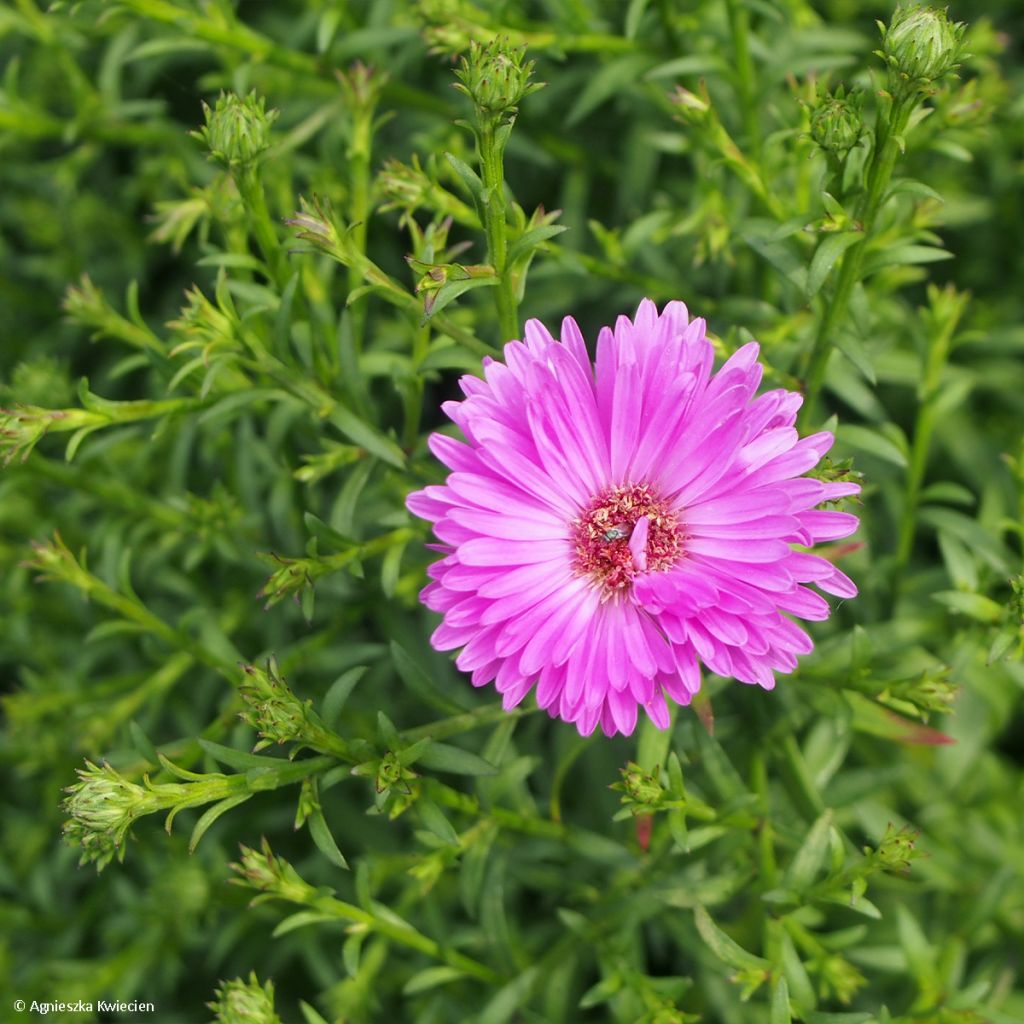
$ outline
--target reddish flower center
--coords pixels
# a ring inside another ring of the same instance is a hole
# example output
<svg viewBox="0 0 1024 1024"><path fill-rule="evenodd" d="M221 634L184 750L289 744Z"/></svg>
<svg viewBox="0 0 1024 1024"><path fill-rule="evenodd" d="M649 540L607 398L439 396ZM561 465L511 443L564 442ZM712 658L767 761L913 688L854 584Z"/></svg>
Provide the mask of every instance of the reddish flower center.
<svg viewBox="0 0 1024 1024"><path fill-rule="evenodd" d="M683 550L683 532L677 517L664 501L657 498L645 483L612 488L596 496L589 505L571 524L577 571L590 577L610 597L629 587L634 576L641 571L665 571L675 564ZM647 535L641 551L631 548L631 541L638 522L647 519Z"/></svg>

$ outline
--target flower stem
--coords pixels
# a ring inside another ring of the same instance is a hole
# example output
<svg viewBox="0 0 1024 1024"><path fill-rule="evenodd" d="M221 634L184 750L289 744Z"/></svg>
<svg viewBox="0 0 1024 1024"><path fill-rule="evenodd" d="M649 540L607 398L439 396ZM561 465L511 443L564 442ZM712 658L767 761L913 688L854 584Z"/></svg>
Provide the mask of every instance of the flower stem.
<svg viewBox="0 0 1024 1024"><path fill-rule="evenodd" d="M239 170L234 176L236 185L240 194L252 228L259 249L269 269L274 283L281 287L286 283L290 272L285 254L270 216L263 188L256 165L249 165Z"/></svg>
<svg viewBox="0 0 1024 1024"><path fill-rule="evenodd" d="M732 36L736 66L736 85L743 116L747 148L755 163L759 163L761 138L756 106L756 86L753 67L749 47L749 16L747 7L736 0L726 0L726 7Z"/></svg>
<svg viewBox="0 0 1024 1024"><path fill-rule="evenodd" d="M507 137L507 129L490 119L479 126L478 144L482 178L486 197L482 211L487 242L488 262L494 267L499 283L493 288L502 342L515 339L519 333L517 302L512 282L507 271L507 241L506 204L504 192L503 158L504 144L502 136Z"/></svg>
<svg viewBox="0 0 1024 1024"><path fill-rule="evenodd" d="M901 516L890 597L893 604L897 599L903 574L909 561L916 533L917 513L931 440L936 421L941 380L947 363L952 339L966 304L966 296L946 291L951 301L940 303L939 298L943 293L932 293L932 299L941 315L935 316L932 322L936 329L929 334L923 371L918 391L919 402L914 427L904 501Z"/></svg>
<svg viewBox="0 0 1024 1024"><path fill-rule="evenodd" d="M845 320L853 291L859 280L873 225L901 149L903 134L916 101L912 94L893 98L886 113L880 112L876 127L874 151L867 175L866 189L858 217L864 233L863 238L849 249L842 261L835 291L823 314L813 346L806 361L805 382L805 400L800 416L800 426L805 429L815 422L818 401L837 328Z"/></svg>

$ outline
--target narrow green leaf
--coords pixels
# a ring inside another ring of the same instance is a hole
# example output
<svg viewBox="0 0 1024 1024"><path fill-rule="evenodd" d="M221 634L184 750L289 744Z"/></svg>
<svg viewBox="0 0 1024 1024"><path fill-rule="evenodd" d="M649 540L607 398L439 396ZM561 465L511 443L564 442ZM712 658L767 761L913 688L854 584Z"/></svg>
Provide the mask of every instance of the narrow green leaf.
<svg viewBox="0 0 1024 1024"><path fill-rule="evenodd" d="M325 819L321 807L316 807L310 814L307 820L308 829L315 844L320 851L331 863L340 868L347 870L349 865L337 845Z"/></svg>
<svg viewBox="0 0 1024 1024"><path fill-rule="evenodd" d="M417 759L419 765L433 770L455 774L478 776L494 775L497 771L496 767L476 754L446 743L430 741Z"/></svg>
<svg viewBox="0 0 1024 1024"><path fill-rule="evenodd" d="M453 154L445 152L445 158L465 186L472 197L478 213L481 214L483 203L482 194L484 190L483 182L477 173L464 162Z"/></svg>
<svg viewBox="0 0 1024 1024"><path fill-rule="evenodd" d="M459 845L459 835L435 802L425 796L421 796L416 804L420 818L425 827L444 842L453 845Z"/></svg>
<svg viewBox="0 0 1024 1024"><path fill-rule="evenodd" d="M206 810L197 821L190 836L188 847L190 853L194 852L203 836L216 820L229 810L247 801L254 794L246 792L238 794L225 798Z"/></svg>
<svg viewBox="0 0 1024 1024"><path fill-rule="evenodd" d="M336 916L324 912L312 910L306 910L298 912L287 917L278 924L271 933L271 938L278 938L300 928L313 924L339 920Z"/></svg>
<svg viewBox="0 0 1024 1024"><path fill-rule="evenodd" d="M568 230L567 226L563 225L549 224L551 225L541 225L526 232L517 238L508 249L507 262L512 265L518 260L532 252L539 244Z"/></svg>
<svg viewBox="0 0 1024 1024"><path fill-rule="evenodd" d="M353 442L389 464L400 469L405 466L405 454L391 439L385 437L375 428L341 405L335 405L327 417L341 432Z"/></svg>
<svg viewBox="0 0 1024 1024"><path fill-rule="evenodd" d="M465 977L465 973L456 968L448 966L435 966L420 971L413 975L405 984L402 989L402 993L407 996L419 994L459 979Z"/></svg>
<svg viewBox="0 0 1024 1024"><path fill-rule="evenodd" d="M853 424L844 424L839 428L837 440L851 448L879 458L903 468L908 465L906 453L898 447L895 443L872 428Z"/></svg>
<svg viewBox="0 0 1024 1024"><path fill-rule="evenodd" d="M714 955L725 964L734 968L744 970L768 970L771 966L767 960L750 953L744 949L723 931L716 924L702 905L698 905L694 911L695 924L702 939Z"/></svg>
<svg viewBox="0 0 1024 1024"><path fill-rule="evenodd" d="M812 884L824 864L829 845L833 816L831 810L826 810L813 824L792 862L786 874L786 884L797 891L804 891Z"/></svg>
<svg viewBox="0 0 1024 1024"><path fill-rule="evenodd" d="M910 244L887 247L870 253L864 261L861 275L865 278L882 269L892 266L906 266L947 260L953 257L952 253L937 247Z"/></svg>
<svg viewBox="0 0 1024 1024"><path fill-rule="evenodd" d="M132 720L129 724L129 733L133 746L139 754L154 766L158 766L160 762L156 749L142 728L136 721Z"/></svg>
<svg viewBox="0 0 1024 1024"><path fill-rule="evenodd" d="M279 769L288 762L281 759L258 755L230 748L201 737L198 742L201 747L217 761L226 766L241 771L245 771L251 768L270 768Z"/></svg>
<svg viewBox="0 0 1024 1024"><path fill-rule="evenodd" d="M1005 608L991 599L980 594L957 591L941 591L931 595L934 600L957 612L983 623L997 623L1005 616Z"/></svg>
<svg viewBox="0 0 1024 1024"><path fill-rule="evenodd" d="M818 292L834 266L845 251L864 238L863 231L848 231L846 232L830 233L823 237L815 251L808 270L806 285L806 293L809 298L814 296Z"/></svg>
<svg viewBox="0 0 1024 1024"><path fill-rule="evenodd" d="M355 666L345 672L334 681L325 695L321 704L321 716L327 728L334 728L340 714L352 691L367 670L367 666Z"/></svg>
<svg viewBox="0 0 1024 1024"><path fill-rule="evenodd" d="M532 992L539 970L538 966L531 966L497 992L485 1006L479 1020L479 1024L507 1024L516 1012L526 1001Z"/></svg>
<svg viewBox="0 0 1024 1024"><path fill-rule="evenodd" d="M421 325L428 322L457 298L466 292L477 288L494 286L499 283L497 277L484 277L449 281L430 296L429 305L425 303L424 313L421 319Z"/></svg>
<svg viewBox="0 0 1024 1024"><path fill-rule="evenodd" d="M444 714L458 714L468 709L469 703L460 703L443 692L431 677L411 655L394 639L390 644L391 659L401 679L417 697Z"/></svg>
<svg viewBox="0 0 1024 1024"><path fill-rule="evenodd" d="M787 983L785 977L780 975L775 980L772 986L771 1002L770 1007L769 1024L791 1024L792 1020Z"/></svg>

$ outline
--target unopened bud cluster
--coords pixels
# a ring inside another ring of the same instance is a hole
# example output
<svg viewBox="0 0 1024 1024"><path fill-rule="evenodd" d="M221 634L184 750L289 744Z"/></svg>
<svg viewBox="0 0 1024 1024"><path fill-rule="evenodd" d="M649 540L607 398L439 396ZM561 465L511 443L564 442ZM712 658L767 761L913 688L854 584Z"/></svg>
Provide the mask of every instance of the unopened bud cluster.
<svg viewBox="0 0 1024 1024"><path fill-rule="evenodd" d="M864 131L861 109L862 99L861 94L854 92L848 94L841 85L834 94L827 93L819 98L811 114L810 134L814 142L826 152L843 156L858 143Z"/></svg>
<svg viewBox="0 0 1024 1024"><path fill-rule="evenodd" d="M262 986L253 971L248 980L238 978L222 983L215 994L215 1000L207 1005L215 1012L219 1024L282 1024L274 1008L274 991L272 982L268 981Z"/></svg>
<svg viewBox="0 0 1024 1024"><path fill-rule="evenodd" d="M254 749L259 750L275 742L281 744L303 738L307 728L311 701L301 702L277 672L276 666L271 660L265 671L253 665L244 665L245 679L239 691L246 705L240 714L241 718L258 732L261 739Z"/></svg>
<svg viewBox="0 0 1024 1024"><path fill-rule="evenodd" d="M127 832L136 819L155 810L157 803L149 790L124 778L107 764L99 766L87 761L86 768L78 770L79 782L68 788L63 808L70 817L64 827L64 835L68 842L82 849L81 863L95 862L101 870L115 856L123 860Z"/></svg>
<svg viewBox="0 0 1024 1024"><path fill-rule="evenodd" d="M270 146L271 127L277 116L277 111L266 111L266 100L253 92L243 98L233 93L221 94L213 108L204 103L205 125L192 134L206 145L212 158L231 168L252 165Z"/></svg>
<svg viewBox="0 0 1024 1024"><path fill-rule="evenodd" d="M301 878L289 862L273 854L268 841L263 838L259 851L242 845L240 862L230 865L238 876L233 882L258 890L261 895L256 897L255 902L278 897L297 903L305 903L316 897L317 891Z"/></svg>
<svg viewBox="0 0 1024 1024"><path fill-rule="evenodd" d="M472 43L468 55L463 57L455 76L460 80L454 86L471 98L480 116L493 118L506 114L514 114L522 99L543 87L543 83L531 83L530 79L535 65L533 61L524 62L526 47L512 48L502 38L496 38L486 44Z"/></svg>
<svg viewBox="0 0 1024 1024"><path fill-rule="evenodd" d="M882 26L882 46L879 52L889 67L891 84L896 89L925 90L955 68L962 51L963 38L966 27L963 23L952 22L945 11L910 3L897 9L888 27Z"/></svg>
<svg viewBox="0 0 1024 1024"><path fill-rule="evenodd" d="M621 803L635 814L652 813L661 809L668 794L661 782L655 775L644 770L636 763L630 762L620 770L621 780L609 788L622 792Z"/></svg>

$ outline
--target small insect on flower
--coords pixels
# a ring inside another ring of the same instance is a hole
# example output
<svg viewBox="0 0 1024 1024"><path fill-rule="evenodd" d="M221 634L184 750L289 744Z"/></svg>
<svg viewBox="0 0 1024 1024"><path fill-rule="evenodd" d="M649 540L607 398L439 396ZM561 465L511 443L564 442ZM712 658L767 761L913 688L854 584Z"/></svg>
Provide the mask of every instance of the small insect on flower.
<svg viewBox="0 0 1024 1024"><path fill-rule="evenodd" d="M408 495L410 511L433 523L442 557L428 569L432 581L421 593L425 605L444 616L431 641L438 650L462 649L455 662L480 687L492 681L510 710L534 689L539 706L589 735L599 724L607 735L633 732L640 708L662 729L669 724L668 700L687 705L702 684L699 667L771 690L777 673L790 673L813 643L793 619L826 619L830 605L805 583L843 599L857 595L856 586L827 559L805 549L848 536L859 526L855 515L821 506L861 490L855 482L804 477L830 448L834 437L826 431L801 439L794 427L802 396L779 388L757 395L762 373L756 343L740 347L716 373L703 319L691 319L683 303L670 302L661 313L645 299L633 320L622 317L599 335L593 363L575 320L565 318L559 342L536 320L526 323L523 340L505 345L504 362L484 360L484 378L463 377L464 400L443 406L467 442L434 433L430 449L451 470L444 483Z"/></svg>
<svg viewBox="0 0 1024 1024"><path fill-rule="evenodd" d="M606 530L604 534L604 540L610 543L619 540L628 538L632 531L632 526L624 523L619 523Z"/></svg>

